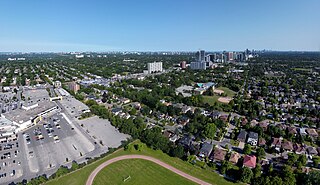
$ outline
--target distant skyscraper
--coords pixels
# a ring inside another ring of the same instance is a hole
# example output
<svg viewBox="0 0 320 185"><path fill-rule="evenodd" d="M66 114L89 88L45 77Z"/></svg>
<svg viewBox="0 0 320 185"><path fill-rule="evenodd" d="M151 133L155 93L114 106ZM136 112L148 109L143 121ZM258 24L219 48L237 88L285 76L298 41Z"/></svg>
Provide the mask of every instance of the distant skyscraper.
<svg viewBox="0 0 320 185"><path fill-rule="evenodd" d="M203 50L199 50L201 51L197 51L195 55L196 61L199 62L204 62L205 60L205 51Z"/></svg>
<svg viewBox="0 0 320 185"><path fill-rule="evenodd" d="M195 57L196 61L200 61L200 52L198 50L195 55Z"/></svg>
<svg viewBox="0 0 320 185"><path fill-rule="evenodd" d="M233 52L229 52L228 55L228 59L229 61L233 61L234 59L234 53Z"/></svg>
<svg viewBox="0 0 320 185"><path fill-rule="evenodd" d="M205 51L204 50L200 50L200 60L201 62L205 61Z"/></svg>

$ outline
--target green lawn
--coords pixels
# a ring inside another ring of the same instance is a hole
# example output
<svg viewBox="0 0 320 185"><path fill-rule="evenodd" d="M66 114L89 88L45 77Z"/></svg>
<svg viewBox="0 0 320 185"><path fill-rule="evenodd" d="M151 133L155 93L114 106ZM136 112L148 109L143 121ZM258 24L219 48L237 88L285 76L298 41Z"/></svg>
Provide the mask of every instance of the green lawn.
<svg viewBox="0 0 320 185"><path fill-rule="evenodd" d="M206 169L200 168L178 158L174 158L169 156L161 151L158 150L156 151L145 146L144 145L142 151L131 150L131 151L121 149L116 152L109 155L91 164L87 165L83 168L79 170L48 182L45 184L52 185L59 185L63 184L74 185L84 185L88 177L92 171L102 163L107 160L121 155L134 154L138 154L151 156L171 165L172 166L180 170L196 177L210 183L218 185L234 185L235 183L230 182L226 180L222 177L208 168ZM147 180L143 184L148 184ZM137 143L140 141L136 141L133 143ZM157 173L158 170L153 173Z"/></svg>
<svg viewBox="0 0 320 185"><path fill-rule="evenodd" d="M232 97L237 93L235 92L230 89L226 87L219 87L215 89L222 90L226 93L228 97Z"/></svg>
<svg viewBox="0 0 320 185"><path fill-rule="evenodd" d="M218 101L219 97L222 97L218 95L214 95L212 96L203 96L203 101L204 103L208 103L209 105L213 105L215 102L220 103L222 103ZM225 91L223 92L226 93L228 97L232 97L237 93L235 92L230 89L226 87L219 87L215 89L221 90Z"/></svg>
<svg viewBox="0 0 320 185"><path fill-rule="evenodd" d="M308 72L312 71L312 69L302 68L292 68L293 70L298 71L310 71Z"/></svg>
<svg viewBox="0 0 320 185"><path fill-rule="evenodd" d="M211 96L203 96L203 101L204 103L208 103L209 105L213 105L215 102L220 103L218 100L218 98L221 96L215 95Z"/></svg>
<svg viewBox="0 0 320 185"><path fill-rule="evenodd" d="M114 184L128 184L132 185L151 184L163 185L172 184L180 184L189 185L196 184L164 168L152 162L140 159L131 159L127 160L119 161L108 166L99 172L94 181L93 185ZM124 179L128 179L125 181L124 183Z"/></svg>

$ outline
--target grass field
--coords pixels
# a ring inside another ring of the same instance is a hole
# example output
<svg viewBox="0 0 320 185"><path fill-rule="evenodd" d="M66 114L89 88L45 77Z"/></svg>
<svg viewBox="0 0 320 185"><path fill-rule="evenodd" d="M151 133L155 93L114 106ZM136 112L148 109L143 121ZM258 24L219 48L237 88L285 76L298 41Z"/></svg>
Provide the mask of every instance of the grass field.
<svg viewBox="0 0 320 185"><path fill-rule="evenodd" d="M218 101L219 97L222 97L218 95L214 95L212 96L203 96L203 99L204 103L208 103L209 105L213 105L215 102L220 103L222 103ZM215 89L221 90L225 91L223 92L226 93L228 97L232 97L237 93L233 91L226 87L220 87Z"/></svg>
<svg viewBox="0 0 320 185"><path fill-rule="evenodd" d="M152 162L140 159L133 159L127 160L119 161L110 165L99 172L94 181L93 185L112 184L128 184L132 185L151 184L163 185L172 184L179 184L190 185L194 184L194 183L166 169L157 165ZM125 182L123 180L129 178Z"/></svg>
<svg viewBox="0 0 320 185"><path fill-rule="evenodd" d="M189 163L178 158L174 158L169 156L161 151L157 150L158 151L151 149L144 145L142 151L131 150L131 151L120 149L116 152L109 155L91 164L87 165L83 168L74 172L53 180L46 183L46 184L51 185L59 185L63 184L74 185L84 185L87 179L91 172L101 164L109 159L122 155L135 154L146 155L151 156L160 160L180 170L198 178L210 183L217 185L234 185L235 183L230 182L226 180L222 177L208 168L204 169L193 165ZM141 184L149 184L148 179L147 179ZM159 167L152 173L157 173ZM112 180L116 182L116 179L110 179ZM137 143L140 141L136 141L133 143ZM122 175L118 177L123 178ZM180 184L182 183L177 183Z"/></svg>
<svg viewBox="0 0 320 185"><path fill-rule="evenodd" d="M312 71L312 69L302 68L292 68L293 70L298 71L310 71L308 72Z"/></svg>

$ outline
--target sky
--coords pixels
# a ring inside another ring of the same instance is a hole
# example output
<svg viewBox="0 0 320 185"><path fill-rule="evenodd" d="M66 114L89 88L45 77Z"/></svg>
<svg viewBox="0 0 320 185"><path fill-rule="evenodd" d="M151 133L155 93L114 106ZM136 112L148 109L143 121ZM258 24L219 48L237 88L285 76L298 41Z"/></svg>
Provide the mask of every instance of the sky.
<svg viewBox="0 0 320 185"><path fill-rule="evenodd" d="M247 48L259 50L263 49L287 51L291 50L308 51L320 51L320 0L314 0L240 0L99 0L12 0L0 0L0 52L34 52L105 51L194 51L200 49L211 51L239 51Z"/></svg>

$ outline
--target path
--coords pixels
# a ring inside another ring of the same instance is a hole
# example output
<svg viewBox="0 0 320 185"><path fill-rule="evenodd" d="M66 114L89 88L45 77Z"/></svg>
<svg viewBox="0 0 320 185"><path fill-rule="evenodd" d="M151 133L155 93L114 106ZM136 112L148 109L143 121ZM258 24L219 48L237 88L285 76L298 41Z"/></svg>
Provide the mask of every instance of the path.
<svg viewBox="0 0 320 185"><path fill-rule="evenodd" d="M96 176L102 169L111 164L115 162L127 159L141 159L150 161L155 163L177 174L185 178L198 184L205 185L209 185L211 184L192 176L177 169L155 158L149 156L139 155L124 155L114 158L113 158L103 163L96 168L90 175L87 180L86 185L92 185L93 183L93 181Z"/></svg>

